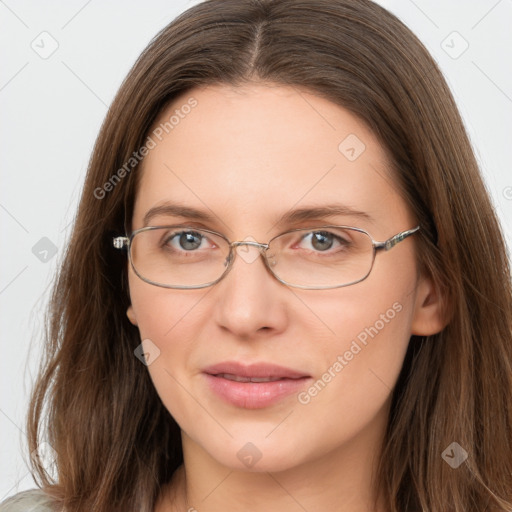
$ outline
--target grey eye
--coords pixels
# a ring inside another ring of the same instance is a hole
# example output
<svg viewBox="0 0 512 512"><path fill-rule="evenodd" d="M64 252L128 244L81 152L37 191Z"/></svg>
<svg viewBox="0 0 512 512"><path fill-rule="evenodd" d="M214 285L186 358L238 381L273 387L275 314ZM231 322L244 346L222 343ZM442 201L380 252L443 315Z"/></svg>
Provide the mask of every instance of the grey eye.
<svg viewBox="0 0 512 512"><path fill-rule="evenodd" d="M192 232L184 232L180 234L179 242L181 247L185 249L190 250L197 249L201 245L202 239L202 235Z"/></svg>
<svg viewBox="0 0 512 512"><path fill-rule="evenodd" d="M166 239L164 245L168 245L175 249L180 250L193 251L199 248L204 239L203 235L197 232L191 231L183 231L174 233Z"/></svg>
<svg viewBox="0 0 512 512"><path fill-rule="evenodd" d="M331 248L333 244L334 235L332 233L324 232L316 232L312 234L312 245L315 249L323 251Z"/></svg>

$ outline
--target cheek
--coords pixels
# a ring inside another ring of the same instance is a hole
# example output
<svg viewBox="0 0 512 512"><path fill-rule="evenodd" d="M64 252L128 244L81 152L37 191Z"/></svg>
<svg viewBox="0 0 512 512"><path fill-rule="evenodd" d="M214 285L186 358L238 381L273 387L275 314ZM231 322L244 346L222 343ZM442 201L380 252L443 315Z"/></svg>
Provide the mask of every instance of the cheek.
<svg viewBox="0 0 512 512"><path fill-rule="evenodd" d="M136 317L144 351L152 355L147 368L155 388L165 407L180 425L186 423L186 419L190 414L198 416L203 412L187 391L189 388L189 377L194 371L192 365L193 355L197 349L202 329L205 324L204 317L205 311L203 298L206 290L175 290L160 288L141 282L136 276L130 283L131 300Z"/></svg>
<svg viewBox="0 0 512 512"><path fill-rule="evenodd" d="M161 346L162 351L170 341L176 338L175 334L180 331L194 329L194 323L203 312L201 303L202 299L209 289L195 290L176 290L159 287L143 282L130 270L129 277L130 297L138 328L142 339L149 338Z"/></svg>
<svg viewBox="0 0 512 512"><path fill-rule="evenodd" d="M400 301L395 300L377 307L369 308L363 321L358 323L344 336L336 344L336 354L330 359L340 364L335 367L343 377L347 390L355 396L370 403L374 398L378 401L390 392L393 387L398 376L409 341L410 335L410 322L408 310Z"/></svg>
<svg viewBox="0 0 512 512"><path fill-rule="evenodd" d="M350 300L339 300L337 308L326 302L323 306L318 302L316 311L335 332L334 336L321 340L316 349L318 363L312 384L297 396L297 404L295 411L296 429L312 431L321 425L322 435L317 450L329 450L331 445L351 439L371 425L379 422L384 426L391 395L402 365L409 341L411 308L409 304L403 304L400 293L396 292L359 301L353 294Z"/></svg>
<svg viewBox="0 0 512 512"><path fill-rule="evenodd" d="M352 295L350 301L345 299L310 305L331 335L321 340L323 368L317 368L327 382L336 378L329 379L329 374L344 375L345 386L360 390L365 388L373 372L375 379L381 377L384 383L388 383L391 389L395 377L398 373L409 341L412 312L412 305L410 301L406 302L400 293L389 293L384 296L362 297L358 298Z"/></svg>
<svg viewBox="0 0 512 512"><path fill-rule="evenodd" d="M208 290L176 290L161 288L143 282L136 276L132 276L130 282L130 296L142 343L145 352L152 355L148 369L157 392L168 410L174 416L177 411L185 407L183 392L178 383L185 383L193 368L194 354L202 337L201 332L206 327L205 314L206 314L204 297ZM187 408L194 404L186 403Z"/></svg>
<svg viewBox="0 0 512 512"><path fill-rule="evenodd" d="M329 329L330 335L321 341L322 363L317 368L316 382L299 397L299 402L318 415L335 430L339 424L339 415L343 415L350 411L350 415L357 423L368 421L387 401L398 378L409 342L413 312L414 294L410 292L414 287L414 265L409 269L401 268L400 272L396 271L382 272L374 271L370 278L351 288L337 290L333 295L311 296L309 306Z"/></svg>

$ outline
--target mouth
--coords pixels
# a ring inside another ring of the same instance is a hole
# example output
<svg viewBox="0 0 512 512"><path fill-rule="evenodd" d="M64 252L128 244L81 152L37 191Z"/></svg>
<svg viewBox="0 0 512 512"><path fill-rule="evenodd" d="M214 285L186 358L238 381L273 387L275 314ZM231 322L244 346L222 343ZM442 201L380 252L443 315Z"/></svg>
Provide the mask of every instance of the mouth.
<svg viewBox="0 0 512 512"><path fill-rule="evenodd" d="M268 363L261 363L246 365L236 362L225 362L204 369L203 372L210 390L224 401L239 408L250 409L259 409L271 406L291 395L300 391L306 384L312 380L311 376L303 372Z"/></svg>
<svg viewBox="0 0 512 512"><path fill-rule="evenodd" d="M220 374L213 374L213 376L218 377L237 382L250 382L255 383L270 382L274 382L282 380L287 380L287 377L247 377L231 374L224 373ZM298 377L291 380L297 380L303 377Z"/></svg>

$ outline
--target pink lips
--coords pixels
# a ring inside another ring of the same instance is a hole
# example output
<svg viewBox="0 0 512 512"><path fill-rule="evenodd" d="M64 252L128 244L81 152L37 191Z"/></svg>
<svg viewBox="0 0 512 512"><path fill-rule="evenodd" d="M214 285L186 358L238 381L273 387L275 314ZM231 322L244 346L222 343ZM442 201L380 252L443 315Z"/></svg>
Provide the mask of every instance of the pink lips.
<svg viewBox="0 0 512 512"><path fill-rule="evenodd" d="M249 409L255 409L267 407L289 395L300 391L311 378L308 374L288 368L266 363L259 363L248 365L243 365L237 362L224 362L205 368L203 371L210 389L226 401L238 407Z"/></svg>

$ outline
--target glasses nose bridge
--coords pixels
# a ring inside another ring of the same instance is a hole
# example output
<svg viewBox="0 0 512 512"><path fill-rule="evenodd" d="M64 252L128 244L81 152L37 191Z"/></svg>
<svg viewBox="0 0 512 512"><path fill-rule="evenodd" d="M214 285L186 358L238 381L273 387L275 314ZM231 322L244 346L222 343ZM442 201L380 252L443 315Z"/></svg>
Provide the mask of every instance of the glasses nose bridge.
<svg viewBox="0 0 512 512"><path fill-rule="evenodd" d="M266 252L269 247L269 243L260 243L256 241L237 241L229 243L229 254L225 263L227 267L231 267L234 262L236 250L238 247L246 245L259 248L260 257L261 256L266 267L268 267L267 255Z"/></svg>
<svg viewBox="0 0 512 512"><path fill-rule="evenodd" d="M244 245L248 245L256 247L267 250L269 246L269 244L261 243L254 241L236 241L230 243L230 248L235 248Z"/></svg>

